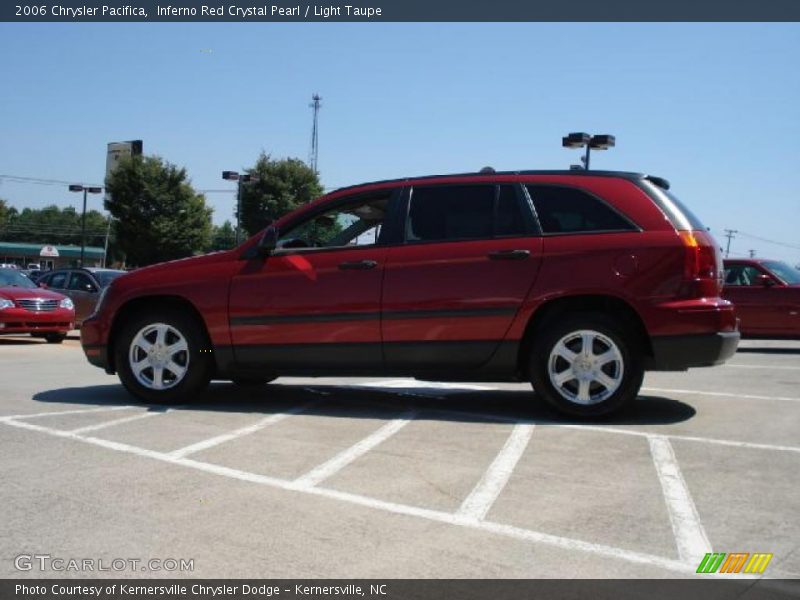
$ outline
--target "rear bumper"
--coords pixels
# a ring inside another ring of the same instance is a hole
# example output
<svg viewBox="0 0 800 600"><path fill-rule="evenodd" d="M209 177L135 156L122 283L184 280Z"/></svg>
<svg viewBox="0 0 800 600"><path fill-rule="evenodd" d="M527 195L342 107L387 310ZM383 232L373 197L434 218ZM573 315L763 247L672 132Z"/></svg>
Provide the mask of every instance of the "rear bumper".
<svg viewBox="0 0 800 600"><path fill-rule="evenodd" d="M651 341L654 355L652 363L647 367L651 370L666 371L680 371L695 367L702 367L718 365L723 363L735 354L740 338L740 333L735 331L706 334L678 335L652 337Z"/></svg>

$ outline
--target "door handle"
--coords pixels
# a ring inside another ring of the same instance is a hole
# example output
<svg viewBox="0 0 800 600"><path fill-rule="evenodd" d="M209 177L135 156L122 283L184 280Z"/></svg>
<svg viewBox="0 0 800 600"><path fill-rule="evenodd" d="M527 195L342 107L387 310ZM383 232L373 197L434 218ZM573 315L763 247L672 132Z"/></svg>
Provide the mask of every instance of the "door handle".
<svg viewBox="0 0 800 600"><path fill-rule="evenodd" d="M337 267L341 270L368 270L373 268L377 266L377 262L373 260L360 260L362 261L344 262L340 263Z"/></svg>
<svg viewBox="0 0 800 600"><path fill-rule="evenodd" d="M506 250L491 252L487 255L490 260L522 260L528 258L530 254L530 250L518 249L513 250Z"/></svg>

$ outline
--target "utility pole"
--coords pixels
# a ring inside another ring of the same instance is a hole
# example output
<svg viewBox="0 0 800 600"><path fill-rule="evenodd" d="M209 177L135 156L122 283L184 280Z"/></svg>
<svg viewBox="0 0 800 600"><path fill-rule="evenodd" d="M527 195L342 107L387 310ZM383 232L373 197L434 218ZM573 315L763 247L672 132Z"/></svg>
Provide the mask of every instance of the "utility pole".
<svg viewBox="0 0 800 600"><path fill-rule="evenodd" d="M312 170L316 173L318 173L318 116L321 105L320 103L322 98L316 92L312 97L312 102L309 106L313 109L313 119L311 143L311 147L309 159L309 163Z"/></svg>
<svg viewBox="0 0 800 600"><path fill-rule="evenodd" d="M107 229L105 237L104 249L103 262L102 264L103 268L107 268L107 257L109 241L111 222L111 215L109 214L107 222Z"/></svg>
<svg viewBox="0 0 800 600"><path fill-rule="evenodd" d="M732 239L738 231L737 230L725 229L725 237L727 238L727 242L725 254L725 258L729 257L730 245Z"/></svg>
<svg viewBox="0 0 800 600"><path fill-rule="evenodd" d="M756 252L754 249L750 249L749 252L749 257L754 259Z"/></svg>

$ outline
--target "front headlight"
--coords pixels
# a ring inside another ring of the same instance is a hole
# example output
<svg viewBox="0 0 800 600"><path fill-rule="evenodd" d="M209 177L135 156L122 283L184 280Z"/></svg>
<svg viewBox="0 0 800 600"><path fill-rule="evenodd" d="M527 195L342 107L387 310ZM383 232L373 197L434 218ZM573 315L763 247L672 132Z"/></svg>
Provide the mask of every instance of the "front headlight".
<svg viewBox="0 0 800 600"><path fill-rule="evenodd" d="M74 308L74 304L70 298L66 297L67 298L62 299L59 306L61 308L73 310Z"/></svg>
<svg viewBox="0 0 800 600"><path fill-rule="evenodd" d="M13 308L15 305L13 301L8 299L2 298L0 298L0 310L3 310L9 308Z"/></svg>

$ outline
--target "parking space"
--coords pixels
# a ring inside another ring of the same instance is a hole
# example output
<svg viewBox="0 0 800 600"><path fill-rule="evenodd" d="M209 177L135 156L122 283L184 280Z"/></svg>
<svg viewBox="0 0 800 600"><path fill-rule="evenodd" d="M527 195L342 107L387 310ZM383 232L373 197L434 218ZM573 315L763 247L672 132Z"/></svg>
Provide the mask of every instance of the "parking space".
<svg viewBox="0 0 800 600"><path fill-rule="evenodd" d="M194 404L167 408L137 405L114 379L87 365L76 339L59 346L0 337L0 474L8 533L1 542L0 576L25 576L13 568L13 556L27 551L70 557L177 556L195 559L193 576L418 577L677 577L691 575L706 552L773 552L765 577L800 577L800 521L800 342L747 342L727 366L682 373L649 373L637 405L621 416L595 423L569 422L550 410L523 384L456 384L397 379L282 379L262 388L241 388L218 381Z"/></svg>

